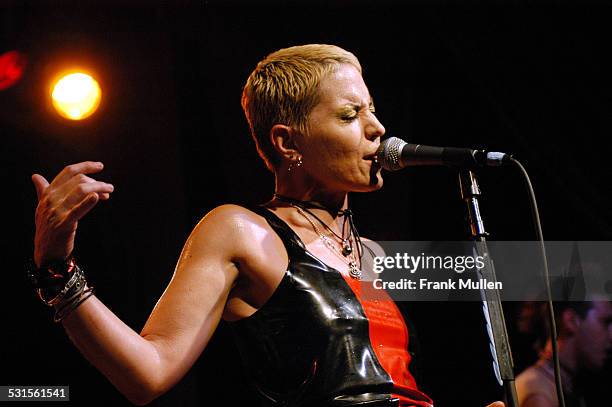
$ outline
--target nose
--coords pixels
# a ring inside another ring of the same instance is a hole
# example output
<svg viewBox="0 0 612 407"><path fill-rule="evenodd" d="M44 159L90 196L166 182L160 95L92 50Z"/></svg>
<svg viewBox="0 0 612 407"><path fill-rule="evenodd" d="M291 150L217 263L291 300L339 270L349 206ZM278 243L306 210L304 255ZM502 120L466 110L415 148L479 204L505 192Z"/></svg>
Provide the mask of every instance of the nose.
<svg viewBox="0 0 612 407"><path fill-rule="evenodd" d="M374 114L374 113L370 112L368 116L369 119L366 125L365 129L366 137L371 140L382 137L385 133L385 128L382 124Z"/></svg>

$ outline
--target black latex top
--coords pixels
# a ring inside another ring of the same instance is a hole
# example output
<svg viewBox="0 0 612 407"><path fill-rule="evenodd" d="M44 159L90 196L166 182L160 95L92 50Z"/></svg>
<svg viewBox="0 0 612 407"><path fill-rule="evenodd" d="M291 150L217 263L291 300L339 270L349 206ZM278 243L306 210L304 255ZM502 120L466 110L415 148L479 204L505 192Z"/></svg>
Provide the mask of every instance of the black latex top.
<svg viewBox="0 0 612 407"><path fill-rule="evenodd" d="M230 323L244 364L252 384L267 406L310 406L398 405L390 401L393 382L378 361L370 343L368 322L361 304L338 270L328 267L308 252L300 239L287 224L267 209L256 207L251 209L265 218L284 243L289 259L287 271L272 296L259 310L249 317Z"/></svg>

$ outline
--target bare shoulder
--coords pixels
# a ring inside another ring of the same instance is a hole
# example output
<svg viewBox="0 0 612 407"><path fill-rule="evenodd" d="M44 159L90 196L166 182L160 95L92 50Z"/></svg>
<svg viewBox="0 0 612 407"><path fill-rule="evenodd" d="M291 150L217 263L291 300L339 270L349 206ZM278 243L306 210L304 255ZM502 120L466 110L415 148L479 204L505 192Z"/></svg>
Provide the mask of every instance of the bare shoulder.
<svg viewBox="0 0 612 407"><path fill-rule="evenodd" d="M193 245L202 245L209 249L213 247L214 251L225 253L232 262L243 264L259 252L264 242L269 240L272 231L267 221L260 215L242 206L231 204L224 204L213 209L204 216L192 231L189 241Z"/></svg>
<svg viewBox="0 0 612 407"><path fill-rule="evenodd" d="M554 384L546 375L534 366L531 366L518 375L516 379L516 387L519 404L523 407L551 407L557 405Z"/></svg>
<svg viewBox="0 0 612 407"><path fill-rule="evenodd" d="M204 225L209 226L239 227L245 223L256 222L260 215L258 215L246 208L235 204L224 204L214 208L210 211L201 219L196 228L198 228Z"/></svg>
<svg viewBox="0 0 612 407"><path fill-rule="evenodd" d="M520 407L555 407L559 404L553 401L552 397L539 394L532 394L527 398L520 403Z"/></svg>
<svg viewBox="0 0 612 407"><path fill-rule="evenodd" d="M193 231L189 241L193 241L194 251L199 251L199 256L216 259L219 268L229 269L232 276L232 286L228 296L222 318L229 320L237 320L250 315L266 302L283 277L288 264L288 256L282 241L263 216L239 205L223 205L215 208L205 215Z"/></svg>
<svg viewBox="0 0 612 407"><path fill-rule="evenodd" d="M261 224L261 217L248 209L238 205L230 204L224 204L213 209L206 214L198 223L193 230L190 239L211 238L220 242L238 243L245 238L248 238L254 227Z"/></svg>

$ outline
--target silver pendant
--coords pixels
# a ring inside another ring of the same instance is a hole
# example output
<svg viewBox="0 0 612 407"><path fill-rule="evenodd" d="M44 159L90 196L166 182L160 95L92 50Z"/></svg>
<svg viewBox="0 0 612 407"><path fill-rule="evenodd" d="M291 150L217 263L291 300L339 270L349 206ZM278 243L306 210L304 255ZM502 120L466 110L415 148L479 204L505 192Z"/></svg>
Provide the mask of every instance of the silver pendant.
<svg viewBox="0 0 612 407"><path fill-rule="evenodd" d="M351 260L348 265L349 265L349 276L353 278L359 280L361 279L361 271L357 266L357 264L355 260Z"/></svg>

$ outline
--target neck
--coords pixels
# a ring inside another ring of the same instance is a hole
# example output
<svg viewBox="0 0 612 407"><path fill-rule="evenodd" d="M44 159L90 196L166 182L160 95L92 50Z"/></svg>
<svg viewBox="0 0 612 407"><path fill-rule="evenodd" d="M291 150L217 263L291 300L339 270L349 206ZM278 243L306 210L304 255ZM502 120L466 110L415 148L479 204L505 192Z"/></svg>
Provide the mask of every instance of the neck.
<svg viewBox="0 0 612 407"><path fill-rule="evenodd" d="M279 207L294 207L298 210L292 214L290 218L294 224L313 228L319 236L323 237L313 222L306 213L308 213L326 229L341 240L342 251L341 255L346 256L353 255L352 260L349 264L351 278L361 279L361 273L356 266L356 258L360 263L363 252L363 248L361 240L353 222L352 212L348 210L348 195L346 191L334 191L312 182L307 184L302 177L298 177L292 182L280 182L278 175L276 179L275 198L267 204Z"/></svg>
<svg viewBox="0 0 612 407"><path fill-rule="evenodd" d="M573 376L575 372L577 367L575 350L573 344L573 338L566 338L560 337L558 339L559 361L566 373L570 373ZM544 357L547 359L552 360L552 344L550 340L548 340L544 352Z"/></svg>
<svg viewBox="0 0 612 407"><path fill-rule="evenodd" d="M309 201L318 203L327 209L333 217L336 217L337 211L348 209L348 194L344 191L334 191L324 188L312 182L283 182L278 176L276 179L275 194L298 201Z"/></svg>

